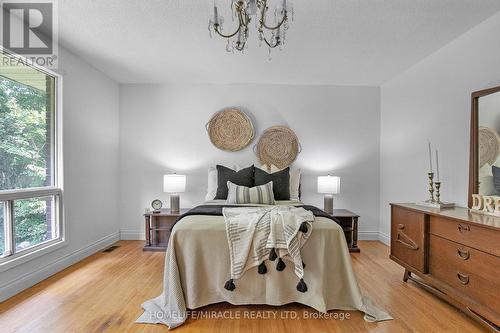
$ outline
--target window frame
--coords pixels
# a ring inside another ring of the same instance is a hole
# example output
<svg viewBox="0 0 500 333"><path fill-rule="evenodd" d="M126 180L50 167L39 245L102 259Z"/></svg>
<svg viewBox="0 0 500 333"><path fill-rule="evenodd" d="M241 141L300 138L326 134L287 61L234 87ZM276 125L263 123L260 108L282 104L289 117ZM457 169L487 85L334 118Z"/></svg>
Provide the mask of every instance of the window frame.
<svg viewBox="0 0 500 333"><path fill-rule="evenodd" d="M0 52L5 56L11 57L36 70L54 78L54 108L53 115L54 119L53 142L52 158L53 162L53 186L16 189L0 190L0 205L4 204L4 239L7 246L6 251L10 250L14 252L5 256L0 256L0 273L11 268L67 245L65 225L64 221L63 188L63 125L62 118L63 114L62 109L62 83L63 79L61 75L55 72L32 63L24 57L14 54L5 49L0 46ZM54 205L55 209L54 220L54 224L58 229L58 237L29 247L18 252L15 251L14 236L14 219L13 204L14 200L47 197L54 197Z"/></svg>

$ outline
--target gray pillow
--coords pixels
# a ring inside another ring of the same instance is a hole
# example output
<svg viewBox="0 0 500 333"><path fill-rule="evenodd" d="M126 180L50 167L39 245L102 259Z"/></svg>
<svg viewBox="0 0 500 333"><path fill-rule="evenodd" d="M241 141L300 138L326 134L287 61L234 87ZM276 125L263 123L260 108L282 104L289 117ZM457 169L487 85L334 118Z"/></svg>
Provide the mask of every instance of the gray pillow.
<svg viewBox="0 0 500 333"><path fill-rule="evenodd" d="M500 168L494 165L492 167L493 180L497 195L499 192L500 194Z"/></svg>
<svg viewBox="0 0 500 333"><path fill-rule="evenodd" d="M274 196L275 200L290 200L290 183L289 167L277 172L269 174L265 171L255 167L254 178L254 182L255 186L263 185L271 181L273 182L273 188Z"/></svg>
<svg viewBox="0 0 500 333"><path fill-rule="evenodd" d="M240 186L228 181L227 185L228 187L228 196L226 202L228 204L257 204L274 205L275 201L273 193L273 187L272 182L263 185L251 187Z"/></svg>
<svg viewBox="0 0 500 333"><path fill-rule="evenodd" d="M222 199L226 200L228 195L228 191L227 182L230 181L237 185L249 187L254 187L254 167L253 165L247 168L242 169L238 171L233 170L229 168L219 165L217 165L217 183L218 185L216 195L214 199Z"/></svg>

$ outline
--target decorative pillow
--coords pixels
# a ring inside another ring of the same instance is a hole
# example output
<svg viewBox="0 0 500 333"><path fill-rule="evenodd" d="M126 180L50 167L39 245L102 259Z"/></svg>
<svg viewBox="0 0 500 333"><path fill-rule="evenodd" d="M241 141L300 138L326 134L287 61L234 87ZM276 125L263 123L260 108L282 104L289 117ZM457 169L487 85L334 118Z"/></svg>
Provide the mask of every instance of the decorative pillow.
<svg viewBox="0 0 500 333"><path fill-rule="evenodd" d="M208 170L207 192L205 199L207 201L213 200L216 197L218 184L217 181L217 170L215 164L214 166L210 166ZM242 169L239 165L234 165L231 169L238 171Z"/></svg>
<svg viewBox="0 0 500 333"><path fill-rule="evenodd" d="M227 204L259 204L274 205L275 203L273 191L273 182L271 181L263 185L252 187L240 186L228 181L227 184L228 189Z"/></svg>
<svg viewBox="0 0 500 333"><path fill-rule="evenodd" d="M205 199L207 201L212 200L215 198L217 191L217 169L213 166L208 169L208 180L207 193Z"/></svg>
<svg viewBox="0 0 500 333"><path fill-rule="evenodd" d="M493 165L492 167L493 179L494 185L496 190L496 194L500 193L500 167Z"/></svg>
<svg viewBox="0 0 500 333"><path fill-rule="evenodd" d="M254 178L254 182L255 186L266 184L272 180L273 185L273 189L274 195L275 200L290 200L290 179L289 166L285 169L271 174L263 170L255 167Z"/></svg>
<svg viewBox="0 0 500 333"><path fill-rule="evenodd" d="M214 199L227 199L228 191L227 182L230 181L237 185L243 186L250 187L254 186L254 167L253 165L247 168L242 169L238 171L233 170L229 168L219 165L217 165L217 183L218 185L216 195Z"/></svg>
<svg viewBox="0 0 500 333"><path fill-rule="evenodd" d="M300 168L290 167L290 200L300 200L301 195L300 190L300 186L301 170ZM273 173L282 170L271 164L270 169L267 165L263 165L259 168L261 169L268 172Z"/></svg>

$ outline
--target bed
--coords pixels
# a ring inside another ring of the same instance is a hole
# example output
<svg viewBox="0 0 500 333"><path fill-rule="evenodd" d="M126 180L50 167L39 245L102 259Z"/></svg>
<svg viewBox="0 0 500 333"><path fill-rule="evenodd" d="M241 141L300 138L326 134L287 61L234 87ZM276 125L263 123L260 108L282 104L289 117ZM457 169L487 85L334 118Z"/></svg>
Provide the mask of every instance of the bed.
<svg viewBox="0 0 500 333"><path fill-rule="evenodd" d="M309 238L301 250L301 256L306 265L304 272L308 287L308 292L297 292L297 278L292 272L294 268L287 268L283 271L269 268L266 275L257 274L257 267L250 268L237 282L237 289L233 291L225 290L224 285L230 275L228 243L224 216L190 215L182 218L176 223L172 231L165 259L164 278L164 288L161 295L142 304L144 312L138 319L138 323L162 323L173 329L183 324L187 316L186 309L193 309L220 302L228 302L235 305L264 304L277 306L295 302L303 304L321 312L332 310L358 310L364 312L366 321L377 321L391 319L389 315L375 306L368 297L364 297L360 291L352 269L350 256L342 228L330 219L319 216L314 217L314 228ZM301 206L299 201L279 201L277 205L286 205ZM205 204L219 205L224 202L215 200ZM273 263L269 262L267 267L272 267Z"/></svg>

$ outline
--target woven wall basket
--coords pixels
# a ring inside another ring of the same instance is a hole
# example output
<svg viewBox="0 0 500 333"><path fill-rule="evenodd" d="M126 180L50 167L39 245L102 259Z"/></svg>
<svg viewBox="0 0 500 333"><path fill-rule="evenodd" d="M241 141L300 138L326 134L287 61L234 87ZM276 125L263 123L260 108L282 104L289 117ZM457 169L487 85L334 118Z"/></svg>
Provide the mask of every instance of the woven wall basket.
<svg viewBox="0 0 500 333"><path fill-rule="evenodd" d="M297 136L290 128L283 126L274 126L265 130L254 149L259 160L262 164L267 166L274 165L280 169L290 166L295 160L301 149Z"/></svg>
<svg viewBox="0 0 500 333"><path fill-rule="evenodd" d="M479 147L479 167L481 167L487 163L491 165L494 164L498 157L500 150L500 139L498 135L496 130L486 127L480 127L478 135Z"/></svg>
<svg viewBox="0 0 500 333"><path fill-rule="evenodd" d="M238 109L234 108L228 108L215 113L206 125L207 131L210 139L213 145L222 150L229 151L237 151L242 149L248 145L254 138L254 131L252 123L249 117L245 113Z"/></svg>

